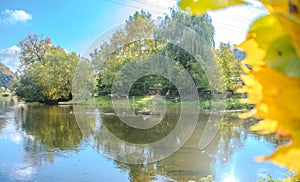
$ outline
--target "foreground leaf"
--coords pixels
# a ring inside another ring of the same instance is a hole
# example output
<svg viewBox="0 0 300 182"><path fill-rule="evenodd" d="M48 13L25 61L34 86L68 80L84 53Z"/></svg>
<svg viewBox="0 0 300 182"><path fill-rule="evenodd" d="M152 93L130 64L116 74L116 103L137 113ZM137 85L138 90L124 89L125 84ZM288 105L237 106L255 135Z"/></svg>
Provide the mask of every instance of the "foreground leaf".
<svg viewBox="0 0 300 182"><path fill-rule="evenodd" d="M179 5L182 10L186 10L191 11L192 14L201 14L208 10L215 10L219 9L224 8L235 5L246 4L246 2L242 0L181 0L179 3Z"/></svg>
<svg viewBox="0 0 300 182"><path fill-rule="evenodd" d="M290 144L292 145L287 145L279 147L274 153L266 157L257 157L256 160L260 162L266 160L271 161L283 167L287 167L292 170L296 172L299 172L300 170L300 146L296 144ZM299 176L296 176L296 178L299 178Z"/></svg>
<svg viewBox="0 0 300 182"><path fill-rule="evenodd" d="M262 2L269 11L276 16L279 21L282 25L283 28L287 33L292 44L296 50L296 51L299 57L300 55L300 35L299 37L300 31L300 1L294 0L262 0Z"/></svg>
<svg viewBox="0 0 300 182"><path fill-rule="evenodd" d="M266 56L264 60L265 60L266 64L277 71L291 77L296 77L300 78L300 59L297 54L294 48L291 44L287 36L280 38L276 40L271 44L270 45Z"/></svg>
<svg viewBox="0 0 300 182"><path fill-rule="evenodd" d="M250 128L251 131L255 131L259 133L260 134L267 134L274 133L276 131L278 124L278 122L270 119L266 119L262 121L261 121L255 125Z"/></svg>

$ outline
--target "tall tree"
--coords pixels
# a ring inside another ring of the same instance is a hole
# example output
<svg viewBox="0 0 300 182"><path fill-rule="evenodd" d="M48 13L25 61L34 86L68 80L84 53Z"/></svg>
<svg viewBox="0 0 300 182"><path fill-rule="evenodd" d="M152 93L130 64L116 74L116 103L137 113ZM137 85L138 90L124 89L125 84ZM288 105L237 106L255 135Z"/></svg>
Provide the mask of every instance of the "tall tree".
<svg viewBox="0 0 300 182"><path fill-rule="evenodd" d="M194 81L196 85L199 90L211 90L208 81L207 76L203 70L211 65L211 61L215 62L211 53L214 46L214 28L210 17L207 13L201 16L193 16L189 13L183 12L177 9L171 9L170 15L165 17L160 24L156 32L155 36L160 37L166 33L164 32L173 32L173 35L165 35L167 36L171 36L173 42L180 42L180 45L186 45L191 50L185 50L177 45L170 43L168 43L162 51L162 54L174 60L179 64L183 66L188 73L192 76ZM193 34L187 31L189 27L192 32L196 32ZM198 42L195 41L196 38L202 40ZM174 86L173 88L168 88L171 90L175 90ZM196 33L198 37L193 37ZM196 55L192 55L191 53L196 53ZM180 28L182 25L185 29Z"/></svg>
<svg viewBox="0 0 300 182"><path fill-rule="evenodd" d="M17 96L22 99L26 101L35 101L40 102L55 103L61 100L70 100L72 97L72 82L74 74L75 69L79 61L79 57L74 53L67 53L63 48L50 45L51 41L49 38L41 39L40 40L41 36L33 36L30 34L20 43L25 46L21 49L20 59L23 60L20 65L21 69L20 80L15 84L16 92Z"/></svg>
<svg viewBox="0 0 300 182"><path fill-rule="evenodd" d="M43 64L44 64L44 58L48 51L49 53L51 46L51 41L49 37L47 37L45 38L43 34L28 34L24 39L19 42L19 45L21 49L21 52L19 56L21 63L21 65L26 67L27 66L35 62L39 62Z"/></svg>
<svg viewBox="0 0 300 182"><path fill-rule="evenodd" d="M99 51L97 51L92 54L93 59L92 63L98 67L101 65L99 72L99 76L97 80L97 85L99 95L104 95L110 93L113 82L116 74L126 63L131 62L140 57L148 55L156 51L159 43L152 39L153 34L153 30L155 26L150 13L146 13L144 10L140 12L135 12L126 22L124 26L115 32L109 42L107 42L100 47ZM138 90L142 87L138 86L134 88L131 93L135 95L145 94L146 90ZM137 84L138 85L144 80L140 79ZM128 81L134 78L129 76ZM132 74L134 74L134 70L132 70Z"/></svg>
<svg viewBox="0 0 300 182"><path fill-rule="evenodd" d="M227 91L231 92L231 94L233 94L235 90L241 87L242 86L242 82L240 78L240 76L242 73L242 71L239 60L235 59L234 52L233 54L232 48L229 44L223 43L221 43L219 47L220 48L216 50L217 61L220 66L222 74L224 78L223 79L225 82L225 86Z"/></svg>

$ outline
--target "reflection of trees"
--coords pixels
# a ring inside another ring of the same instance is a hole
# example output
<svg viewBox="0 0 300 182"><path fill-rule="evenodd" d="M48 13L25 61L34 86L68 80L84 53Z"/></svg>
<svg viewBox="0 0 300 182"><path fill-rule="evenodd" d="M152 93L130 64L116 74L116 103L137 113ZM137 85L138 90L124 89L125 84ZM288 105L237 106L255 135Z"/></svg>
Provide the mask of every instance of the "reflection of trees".
<svg viewBox="0 0 300 182"><path fill-rule="evenodd" d="M202 177L211 174L212 172L209 166L214 162L214 154L217 153L217 141L213 141L213 144L208 148L206 153L204 153L198 149L199 141L207 120L208 120L208 115L202 114L199 123L197 126L195 131L189 140L181 149L164 160L147 164L147 162L140 164L128 164L116 161L116 166L123 171L128 173L131 181L151 181L155 180L164 181L179 181L198 180ZM164 132L170 133L177 123L179 114L178 111L168 110L164 119L160 125L142 132L127 126L123 123L115 116L103 116L101 122L98 132L95 128L96 123L94 122L95 116L89 118L85 116L80 125L81 128L85 128L88 135L86 137L99 152L113 158L118 159L118 156L134 157L135 153L145 152L146 157L156 154L151 153L149 149L136 147L129 147L121 144L117 145L109 138L110 132L122 139L129 142L140 143L155 141L166 135ZM184 128L181 128L182 134L190 130L189 125ZM108 129L110 130L104 129L104 124ZM90 127L89 129L84 127ZM88 133L89 130L92 133Z"/></svg>
<svg viewBox="0 0 300 182"><path fill-rule="evenodd" d="M157 174L158 176L159 174L156 167L157 165L157 163L145 164L138 164L136 165L132 164L128 164L122 163L115 161L117 162L115 162L118 167L119 168L124 171L128 172L130 181L139 182L145 182L154 181Z"/></svg>
<svg viewBox="0 0 300 182"><path fill-rule="evenodd" d="M242 147L243 141L247 140L247 130L249 129L242 125L244 121L236 117L230 117L229 115L225 115L225 117L223 121L219 123L218 122L219 130L219 137L218 135L219 141L218 147L219 149L219 155L217 156L222 164L225 164L226 161L222 159L228 159L237 149L238 148Z"/></svg>
<svg viewBox="0 0 300 182"><path fill-rule="evenodd" d="M6 114L7 110L11 109L11 107L17 103L17 98L15 97L2 97L0 94L0 115ZM6 125L5 120L5 119L0 118L0 133L1 131L4 127Z"/></svg>
<svg viewBox="0 0 300 182"><path fill-rule="evenodd" d="M110 132L112 133L119 138L128 142L133 143L150 143L158 140L164 137L172 131L177 123L179 115L179 112L175 110L168 112L160 123L154 127L146 130L132 128L127 125L123 122L117 117L113 116L102 116L103 122Z"/></svg>
<svg viewBox="0 0 300 182"><path fill-rule="evenodd" d="M187 181L192 180L197 181L203 177L208 175L215 174L215 166L217 161L223 165L228 161L227 159L231 158L235 151L243 147L244 143L250 135L258 138L258 139L262 137L269 142L274 142L273 136L261 136L254 134L249 134L248 127L252 125L254 121L246 121L230 115L226 114L224 120L220 125L220 132L212 142L205 150L201 151L198 148L199 141L209 116L204 114L200 116L199 123L190 139L188 141L181 149L164 160L148 164L147 163L138 165L116 162L116 165L122 170L128 172L131 181L151 181L155 180L168 181ZM120 146L118 148L110 143L107 139L99 137L97 149L115 156L122 152L127 153L130 149ZM116 132L121 137L132 137L129 131L119 129L120 125L111 115L111 119L103 122L109 122L109 127L114 128L110 132ZM133 142L133 138L126 140ZM145 137L149 137L150 133L144 136ZM156 135L153 129L152 134ZM136 137L140 135L132 135ZM139 141L142 139L135 139ZM116 129L114 126L115 123Z"/></svg>
<svg viewBox="0 0 300 182"><path fill-rule="evenodd" d="M218 123L220 129L218 139L219 137L218 151L219 149L218 155L216 160L220 161L222 165L225 165L226 161L231 156L232 156L234 152L240 148L242 148L245 142L248 138L250 135L259 141L261 139L276 145L280 144L280 141L276 140L273 134L265 135L260 135L254 132L249 131L249 127L253 125L258 121L255 119L250 118L245 120L238 118L236 115L226 114L224 120L220 123Z"/></svg>
<svg viewBox="0 0 300 182"><path fill-rule="evenodd" d="M24 148L27 153L25 159L33 161L35 165L40 165L41 160L52 162L54 161L54 151L61 150L77 150L80 144L82 139L82 135L79 129L74 116L69 114L71 107L64 107L41 105L30 105L25 108L23 107L16 109L15 120L17 129L24 131ZM39 156L29 157L33 154L44 154Z"/></svg>
<svg viewBox="0 0 300 182"><path fill-rule="evenodd" d="M0 95L0 113L4 112L8 107L14 104L15 100L15 98L9 97L4 97Z"/></svg>
<svg viewBox="0 0 300 182"><path fill-rule="evenodd" d="M83 114L93 112L91 111L84 111L81 118L81 114L78 114L78 118L79 125L88 141L95 147L95 149L111 157L118 159L119 156L122 156L128 160L132 159L136 161L136 156L143 155L147 161L148 156L157 155L152 152L156 150L151 147L159 147L160 143L154 146L150 146L146 145L142 147L134 145L132 146L126 146L122 141L126 141L130 143L140 144L151 143L163 138L171 132L177 123L179 113L175 110L166 114L165 118L159 124L152 128L147 130L142 130L136 129L129 127L121 121L115 116L102 116L96 123L95 121L98 113L95 113L95 115L90 115ZM78 110L83 111L84 105Z"/></svg>

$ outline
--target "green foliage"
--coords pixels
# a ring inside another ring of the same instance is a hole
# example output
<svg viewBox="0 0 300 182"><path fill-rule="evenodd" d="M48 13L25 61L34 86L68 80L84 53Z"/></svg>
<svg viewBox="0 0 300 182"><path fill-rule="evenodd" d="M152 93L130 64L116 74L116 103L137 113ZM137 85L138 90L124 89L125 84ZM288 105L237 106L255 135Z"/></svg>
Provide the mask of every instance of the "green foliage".
<svg viewBox="0 0 300 182"><path fill-rule="evenodd" d="M242 82L240 78L242 71L240 64L238 60L234 58L234 55L231 49L232 48L229 44L221 43L219 49L216 50L217 61L219 66L220 66L223 77L224 82L225 80L225 86L227 91L231 92L232 95L234 91L242 86Z"/></svg>
<svg viewBox="0 0 300 182"><path fill-rule="evenodd" d="M152 31L154 28L154 24L151 18L151 14L141 11L142 12L137 12L126 21L126 25L121 29L117 30L113 35L109 42L102 45L99 50L100 51L96 50L90 55L94 58L92 62L96 67L101 68L97 82L97 91L99 95L103 95L110 94L111 90L112 84L116 75L123 65L142 56L149 55L157 50L161 47L162 43L156 41L151 39L152 35ZM142 87L141 83L136 83L135 87L130 94L137 95L142 95L146 92L143 90L138 90ZM145 81L145 77L140 80ZM103 60L106 62L103 65ZM151 79L146 79L151 82ZM129 80L132 79L128 77ZM148 85L151 87L152 85Z"/></svg>
<svg viewBox="0 0 300 182"><path fill-rule="evenodd" d="M21 49L20 58L21 63L21 67L26 67L35 62L39 62L42 64L44 64L44 58L47 53L51 48L51 41L49 37L44 38L44 35L40 34L28 34L24 39L19 42L19 45Z"/></svg>
<svg viewBox="0 0 300 182"><path fill-rule="evenodd" d="M124 27L117 30L112 36L109 42L102 44L100 48L92 53L93 63L94 67L101 68L97 81L97 94L103 96L111 93L112 84L116 75L125 64L132 63L132 68L127 68L131 73L121 74L129 83L136 71L139 63L148 61L152 54L157 54L162 55L176 62L173 66L178 73L174 75L180 80L182 76L180 69L183 67L191 76L199 91L200 96L204 98L209 98L211 93L211 86L218 92L225 89L229 91L231 96L241 84L239 76L241 72L238 61L235 59L230 46L226 44L222 44L218 50L214 51L214 28L212 24L211 19L207 14L200 16L192 16L191 14L180 11L176 9L171 9L171 13L163 18L159 24L154 24L150 14L143 11L137 12L127 20ZM171 98L178 97L178 92L174 84L164 77L155 75L148 75L136 80L130 91L129 95L134 96L153 95L157 93L167 96ZM190 45L192 52L199 52L200 54L194 57L187 51L178 46L161 39L161 37L166 37L165 32L176 32L176 37L172 37L174 41L178 40L179 42L184 41L183 44ZM192 42L191 37L187 32L180 32L174 22L192 29L200 35L202 42L198 44L189 44ZM207 77L214 78L214 83L210 83ZM219 70L222 70L223 78L219 77ZM156 69L154 64L151 69ZM206 72L210 72L208 76Z"/></svg>
<svg viewBox="0 0 300 182"><path fill-rule="evenodd" d="M159 54L176 61L175 69L179 71L181 66L191 75L199 89L209 90L209 83L201 65L208 64L209 68L209 60L212 60L212 56L209 52L213 48L214 44L213 35L214 37L214 29L210 17L206 14L202 16L194 16L172 8L170 16L165 16L159 24L155 26L150 14L143 11L137 12L126 21L125 27L117 30L113 35L109 42L102 44L99 50L95 50L91 55L93 59L93 66L100 68L97 83L97 91L98 95L105 95L110 94L113 81L119 70L127 63L135 61L144 61L152 54ZM167 79L160 76L153 75L149 75L143 77L136 81L130 92L130 96L152 95L155 93L160 93L171 97L178 96L178 92L175 86ZM201 64L189 53L178 46L168 43L164 40L158 39L166 32L177 32L178 36L173 39L184 40L188 46L190 40L181 38L190 36L183 32L178 32L177 27L171 22L175 22L191 28L199 34L204 42L200 44L193 45L192 50L200 50L201 54L197 58L203 60ZM134 74L134 68L132 68L132 74ZM128 80L133 79L128 76ZM141 57L145 58L137 60ZM121 75L125 77L126 75Z"/></svg>
<svg viewBox="0 0 300 182"><path fill-rule="evenodd" d="M48 45L42 46L46 42L51 42L50 39L41 40L36 36L29 35L29 36L19 43L26 46L22 48L20 58L22 61L21 67L22 71L20 75L19 81L15 85L16 95L21 99L31 102L38 102L55 103L62 100L70 100L72 97L72 82L76 66L79 60L78 56L74 53L68 53L64 50L62 48L53 46L48 49ZM43 53L38 56L30 55L35 53L34 51L39 48L44 50L39 50L39 53ZM35 37L34 45L30 46L32 42L32 37ZM36 45L40 45L38 47L35 48ZM29 49L32 48L33 50Z"/></svg>

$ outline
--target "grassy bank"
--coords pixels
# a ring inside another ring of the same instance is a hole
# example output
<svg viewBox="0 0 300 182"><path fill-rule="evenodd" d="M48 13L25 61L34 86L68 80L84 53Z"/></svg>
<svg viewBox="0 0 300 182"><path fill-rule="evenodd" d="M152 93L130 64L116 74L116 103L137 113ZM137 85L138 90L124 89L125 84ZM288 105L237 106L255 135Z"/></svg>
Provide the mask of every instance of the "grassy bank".
<svg viewBox="0 0 300 182"><path fill-rule="evenodd" d="M221 108L226 108L226 110L235 110L246 109L250 109L253 107L250 105L242 104L239 102L239 98L233 98L235 97L231 98L228 98L224 100L219 100L213 101L209 99L200 99L199 102L199 109L204 110L209 110L213 107L217 106L217 107L221 106ZM149 103L145 97L134 97L134 100L131 96L129 99L130 105L134 105L137 109L141 109L145 107L147 108L149 104ZM112 107L112 102L111 98L107 97L95 97L95 99L89 99L88 103L89 102L93 102L100 107ZM166 98L166 103L168 108L180 108L181 104L181 102L180 101L176 102L173 101L175 100L167 99ZM127 104L126 100L125 98L123 103L121 100L120 104L126 106Z"/></svg>

